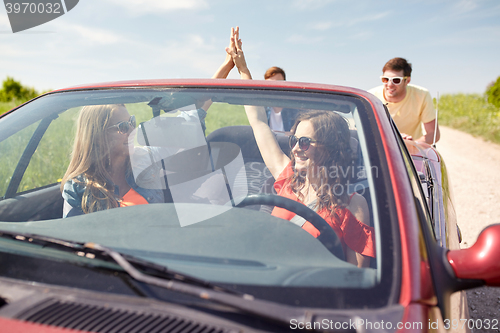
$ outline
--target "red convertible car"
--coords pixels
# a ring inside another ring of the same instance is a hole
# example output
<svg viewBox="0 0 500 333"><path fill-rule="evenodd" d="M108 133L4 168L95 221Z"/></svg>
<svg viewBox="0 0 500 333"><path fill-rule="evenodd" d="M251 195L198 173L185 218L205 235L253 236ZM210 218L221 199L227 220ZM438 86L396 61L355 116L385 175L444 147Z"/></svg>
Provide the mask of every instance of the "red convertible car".
<svg viewBox="0 0 500 333"><path fill-rule="evenodd" d="M477 322L469 319L464 290L483 285L500 285L500 225L488 226L471 248L459 249L460 235L445 164L437 151L429 145L403 140L383 104L369 93L356 89L330 85L277 81L211 80L157 80L104 83L63 89L44 94L0 116L0 332L57 332L69 329L86 332L281 332L302 330L328 332L388 332L465 331L474 328L499 329L499 321ZM271 131L266 120L271 111L294 119L296 124L290 129Z"/></svg>

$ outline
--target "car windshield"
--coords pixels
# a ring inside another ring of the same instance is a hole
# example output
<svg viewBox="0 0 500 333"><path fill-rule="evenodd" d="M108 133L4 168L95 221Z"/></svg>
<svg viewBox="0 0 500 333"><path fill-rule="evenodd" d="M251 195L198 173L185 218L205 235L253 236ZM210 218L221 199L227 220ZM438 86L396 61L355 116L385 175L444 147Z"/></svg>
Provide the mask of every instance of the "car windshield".
<svg viewBox="0 0 500 333"><path fill-rule="evenodd" d="M53 237L78 242L93 242L196 278L275 302L297 306L343 308L374 308L388 305L395 289L394 223L384 209L390 190L382 180L386 167L379 151L379 138L370 104L360 96L330 92L275 89L148 87L142 88L113 88L54 92L31 101L0 119L0 230ZM274 160L261 153L249 121L251 111L268 117L270 124L280 123L272 132L274 139L265 144L277 146L285 161L290 161L284 170L277 173ZM309 200L298 166L316 161L322 156L329 164L316 170L336 182L319 185L328 187L328 195ZM329 114L342 121L348 130L325 134L322 126L306 117ZM299 200L281 202L283 188L292 188ZM362 222L358 210L348 211L354 201L367 203ZM367 259L363 267L348 259L359 254L362 248ZM324 218L337 226L334 233L325 229ZM299 126L307 122L312 124L312 133ZM311 212L318 213L322 221L312 222ZM305 202L309 207L305 215L299 212L306 207L297 201Z"/></svg>

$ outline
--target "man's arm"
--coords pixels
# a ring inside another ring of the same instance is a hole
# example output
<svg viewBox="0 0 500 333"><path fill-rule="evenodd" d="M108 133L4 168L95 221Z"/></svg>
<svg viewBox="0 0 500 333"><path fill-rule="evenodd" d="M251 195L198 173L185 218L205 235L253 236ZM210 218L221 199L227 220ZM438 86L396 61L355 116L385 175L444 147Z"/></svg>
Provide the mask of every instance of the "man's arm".
<svg viewBox="0 0 500 333"><path fill-rule="evenodd" d="M420 119L424 125L425 133L422 137L417 139L417 141L425 142L429 144L433 144L434 138L434 134L436 134L436 143L440 137L440 133L439 128L436 123L437 119L436 111L435 111L432 98L429 92L427 90L421 107L421 117Z"/></svg>
<svg viewBox="0 0 500 333"><path fill-rule="evenodd" d="M234 63L231 56L232 55L226 54L226 58L223 63L217 70L212 77L214 79L223 79L227 78L228 75L234 66Z"/></svg>
<svg viewBox="0 0 500 333"><path fill-rule="evenodd" d="M439 125L436 126L436 119L433 120L429 122L425 123L424 122L424 127L426 134L416 141L425 142L429 144L433 144L434 143L434 134L436 131L436 139L435 141L438 142L440 138L440 134Z"/></svg>

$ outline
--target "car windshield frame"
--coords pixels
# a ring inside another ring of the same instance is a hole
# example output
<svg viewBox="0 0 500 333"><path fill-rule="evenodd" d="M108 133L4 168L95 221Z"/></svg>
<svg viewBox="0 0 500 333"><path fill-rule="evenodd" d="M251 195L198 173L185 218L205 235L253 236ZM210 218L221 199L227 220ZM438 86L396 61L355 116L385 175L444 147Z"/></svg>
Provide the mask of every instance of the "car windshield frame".
<svg viewBox="0 0 500 333"><path fill-rule="evenodd" d="M29 164L29 160L36 150L41 139L53 120L68 110L87 105L147 103L151 110L151 121L167 112L181 112L185 109L199 109L200 101L205 101L210 98L213 103L244 105L287 107L334 110L341 114L350 115L358 130L361 153L368 169L377 167L377 176L367 178L371 192L373 205L372 210L377 238L377 282L369 288L341 288L302 286L285 286L249 284L231 285L237 291L275 302L309 307L344 308L379 308L397 303L401 284L400 239L398 222L392 189L391 177L386 161L384 147L379 130L379 122L372 105L364 96L349 92L324 91L311 89L304 91L296 89L274 88L206 87L157 86L151 87L79 89L49 93L23 105L0 118L0 144L21 129L35 125L14 173L12 181L21 183L21 179ZM46 187L54 186L56 182L24 191L14 184L7 189L0 199L0 206L3 201L14 200L17 196L38 191ZM29 228L37 222L7 222L0 222L0 228L15 229L25 224L25 231L41 231ZM109 220L124 218L124 213L114 216L109 212L93 213ZM227 287L230 283L221 283Z"/></svg>

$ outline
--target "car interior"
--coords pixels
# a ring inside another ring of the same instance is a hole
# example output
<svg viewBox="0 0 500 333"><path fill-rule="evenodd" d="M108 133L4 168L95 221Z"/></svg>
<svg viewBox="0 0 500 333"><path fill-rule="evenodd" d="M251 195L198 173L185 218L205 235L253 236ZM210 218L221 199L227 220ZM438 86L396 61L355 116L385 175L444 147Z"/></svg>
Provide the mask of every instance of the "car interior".
<svg viewBox="0 0 500 333"><path fill-rule="evenodd" d="M16 165L7 190L0 200L0 220L7 222L19 222L49 220L61 218L63 210L63 201L60 190L60 182L37 187L23 191L20 186L24 173L30 164L33 156L39 147L45 133L55 124L54 120L62 117L73 109L73 114L78 114L74 107L43 116L40 112L40 119L31 135L19 160L13 159ZM206 141L210 146L219 143L231 143L239 148L244 162L248 194L274 194L273 186L274 180L264 164L253 135L251 127L247 125L223 126L213 131L206 136ZM354 170L360 170L364 165L357 130L351 126L350 132L351 136L350 140L353 157ZM160 107L166 112L183 105L191 103L191 99L185 100L181 98L171 100L176 105L163 105L159 99L155 98L147 104L149 112L153 111L153 116L159 116ZM366 197L371 213L371 203L366 176L357 174L350 181L350 187L349 192L357 192ZM289 156L290 152L287 133L276 132L276 138L283 152ZM270 213L272 206L247 206L246 208ZM236 102L227 96L218 104L242 104L241 96ZM340 113L349 113L348 109L341 109ZM263 100L263 104L272 102ZM340 108L346 106L340 104Z"/></svg>
<svg viewBox="0 0 500 333"><path fill-rule="evenodd" d="M275 194L273 187L274 179L266 168L259 151L250 126L229 126L218 129L207 136L207 143L211 145L219 142L232 143L238 146L242 154L245 166L248 194ZM63 201L60 190L60 184L57 183L18 194L12 197L0 200L0 220L8 222L20 222L57 219L62 217ZM351 129L351 145L356 158L353 164L359 166L363 163L360 154L359 143L356 137L356 131ZM278 132L275 137L284 153L289 154L290 150L288 142L288 135ZM363 189L362 193L370 204L369 191L366 191L366 178L353 181L352 186L357 185L356 189ZM248 206L249 209L259 210L270 213L272 206Z"/></svg>

